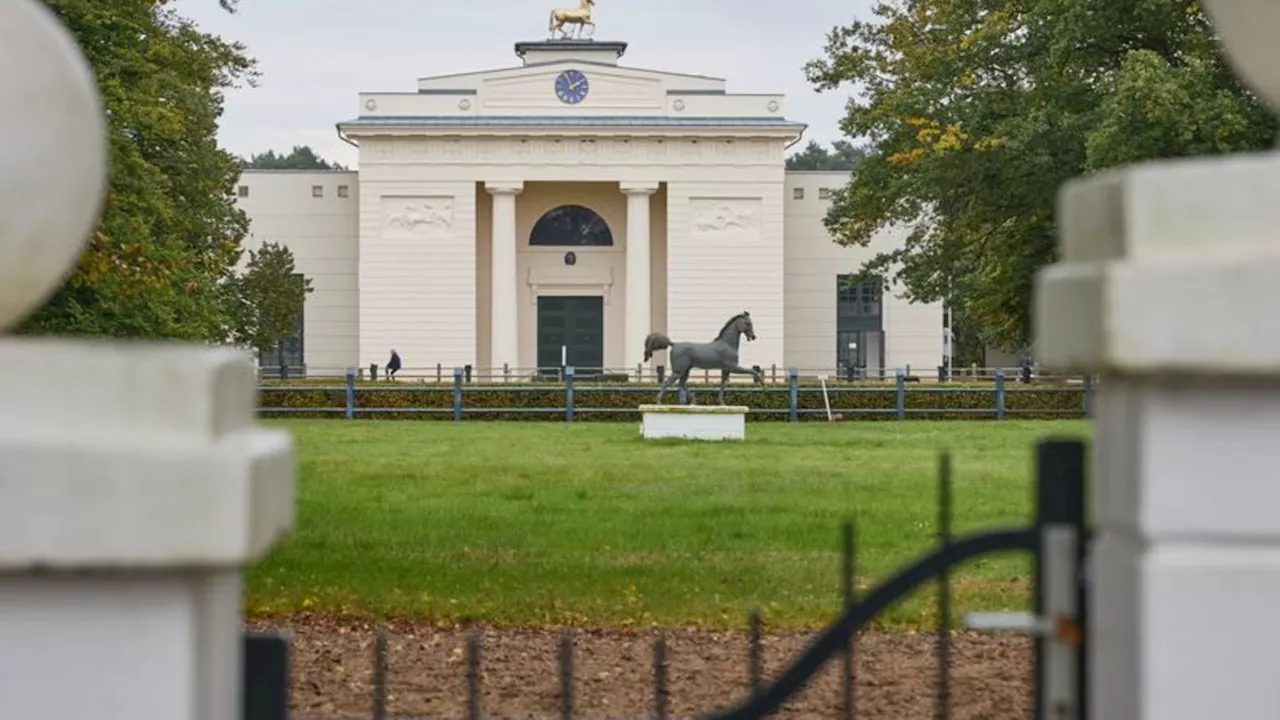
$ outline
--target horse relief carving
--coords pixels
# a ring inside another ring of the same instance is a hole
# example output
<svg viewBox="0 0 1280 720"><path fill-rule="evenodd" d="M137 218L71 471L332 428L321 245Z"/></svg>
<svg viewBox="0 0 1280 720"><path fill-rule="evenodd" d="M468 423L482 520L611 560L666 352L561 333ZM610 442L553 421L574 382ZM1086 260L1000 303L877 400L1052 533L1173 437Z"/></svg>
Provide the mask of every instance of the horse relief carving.
<svg viewBox="0 0 1280 720"><path fill-rule="evenodd" d="M434 231L449 230L452 225L452 201L447 199L414 201L406 203L398 210L387 214L386 227L398 228L408 234L419 235Z"/></svg>
<svg viewBox="0 0 1280 720"><path fill-rule="evenodd" d="M754 228L754 214L749 207L733 203L717 203L699 208L694 214L693 229L700 232L721 232L731 230L744 230Z"/></svg>

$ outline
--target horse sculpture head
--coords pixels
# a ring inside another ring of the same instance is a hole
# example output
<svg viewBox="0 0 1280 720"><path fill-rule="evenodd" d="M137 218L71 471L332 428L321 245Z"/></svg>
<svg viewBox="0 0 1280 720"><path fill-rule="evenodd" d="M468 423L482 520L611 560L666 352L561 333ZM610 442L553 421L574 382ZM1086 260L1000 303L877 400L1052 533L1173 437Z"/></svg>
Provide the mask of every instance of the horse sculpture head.
<svg viewBox="0 0 1280 720"><path fill-rule="evenodd" d="M748 341L752 341L756 340L753 324L748 312L745 311L735 318L735 326L738 331L745 335Z"/></svg>

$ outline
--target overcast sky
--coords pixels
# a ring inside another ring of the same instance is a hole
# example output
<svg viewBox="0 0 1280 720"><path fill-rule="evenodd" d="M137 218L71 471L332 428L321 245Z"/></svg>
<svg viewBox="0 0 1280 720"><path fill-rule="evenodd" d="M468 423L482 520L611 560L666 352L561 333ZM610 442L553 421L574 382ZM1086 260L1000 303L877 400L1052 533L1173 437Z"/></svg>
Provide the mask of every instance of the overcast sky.
<svg viewBox="0 0 1280 720"><path fill-rule="evenodd" d="M356 150L337 138L334 123L356 116L358 91L413 91L417 77L516 66L520 62L512 50L515 41L545 39L550 9L575 6L577 0L243 0L235 16L219 10L217 0L178 0L176 8L207 31L246 44L262 75L257 87L231 91L219 136L227 150L242 155L307 143L328 159L355 167ZM838 126L847 90L817 94L804 77L803 64L821 56L827 31L856 19L871 19L870 0L800 0L757 2L734 0L598 0L594 11L597 40L619 40L629 43L622 65L726 78L729 92L782 92L788 97L788 118L810 124L805 137L827 143L840 138Z"/></svg>

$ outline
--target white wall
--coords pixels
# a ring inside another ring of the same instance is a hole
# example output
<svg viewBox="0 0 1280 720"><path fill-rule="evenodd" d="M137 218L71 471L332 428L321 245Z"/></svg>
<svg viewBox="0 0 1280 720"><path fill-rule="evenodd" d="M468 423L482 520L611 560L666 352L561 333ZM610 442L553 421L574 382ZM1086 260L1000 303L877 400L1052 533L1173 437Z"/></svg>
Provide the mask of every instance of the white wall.
<svg viewBox="0 0 1280 720"><path fill-rule="evenodd" d="M784 200L786 232L785 283L786 363L805 372L836 372L836 299L837 276L855 272L862 263L877 253L899 247L907 234L904 228L889 229L876 236L868 247L843 247L834 243L822 222L831 201L822 197L823 189L838 189L848 182L849 173L837 171L791 171L786 173ZM882 300L882 319L885 336L885 367L891 371L908 365L921 372L934 371L941 362L943 349L942 304L912 304L890 289ZM796 198L797 189L803 190L803 198Z"/></svg>
<svg viewBox="0 0 1280 720"><path fill-rule="evenodd" d="M295 258L297 270L312 280L314 291L307 297L304 318L304 359L311 374L340 374L357 362L358 310L357 268L359 187L357 173L344 171L299 171L245 170L238 184L236 203L251 219L250 235L244 243L245 249L256 249L265 241L277 242L290 248ZM322 197L313 197L313 186L321 187ZM339 187L345 187L347 197L339 197Z"/></svg>
<svg viewBox="0 0 1280 720"><path fill-rule="evenodd" d="M667 248L667 333L673 341L712 341L728 319L746 310L751 314L757 340L751 343L743 337L739 357L743 367L781 365L785 356L784 319L784 272L783 179L780 167L772 182L735 182L732 174L727 173L717 182L673 182L668 185Z"/></svg>
<svg viewBox="0 0 1280 720"><path fill-rule="evenodd" d="M359 280L360 293L359 352L361 366L386 363L392 347L402 356L405 374L417 374L440 363L451 372L451 368L474 363L476 344L475 307L476 261L475 241L476 185L470 181L381 181L364 178L361 184L360 205Z"/></svg>

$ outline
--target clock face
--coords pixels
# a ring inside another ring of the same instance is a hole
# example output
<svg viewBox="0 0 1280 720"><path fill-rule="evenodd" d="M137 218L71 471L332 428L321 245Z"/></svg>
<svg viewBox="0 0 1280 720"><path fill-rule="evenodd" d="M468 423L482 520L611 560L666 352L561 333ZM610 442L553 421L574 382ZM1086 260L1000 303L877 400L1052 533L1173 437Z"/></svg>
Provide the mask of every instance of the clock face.
<svg viewBox="0 0 1280 720"><path fill-rule="evenodd" d="M586 98L589 88L588 81L585 75L577 70L566 70L556 77L555 84L555 92L559 100L567 104L578 104Z"/></svg>

